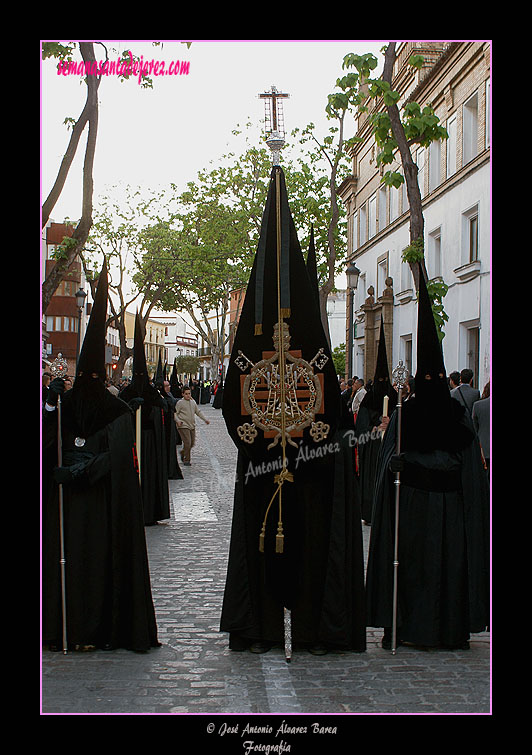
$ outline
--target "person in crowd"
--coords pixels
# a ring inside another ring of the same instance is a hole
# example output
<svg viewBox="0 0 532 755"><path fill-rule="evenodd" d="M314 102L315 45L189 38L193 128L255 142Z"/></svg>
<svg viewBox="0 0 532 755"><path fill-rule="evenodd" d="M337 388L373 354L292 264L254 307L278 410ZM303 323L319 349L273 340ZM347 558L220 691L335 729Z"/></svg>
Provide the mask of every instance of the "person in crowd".
<svg viewBox="0 0 532 755"><path fill-rule="evenodd" d="M76 379L71 390L65 391L65 382L59 377L52 381L43 413L42 538L42 640L52 650L65 649L89 650L122 648L143 653L159 645L151 588L143 521L142 505L134 454L134 436L129 405L107 392L105 385L105 327L107 308L107 271L104 265L78 362ZM61 553L61 533L64 533L64 554ZM59 503L61 499L63 503L61 518Z"/></svg>
<svg viewBox="0 0 532 755"><path fill-rule="evenodd" d="M460 385L460 374L458 371L454 371L449 374L448 384L450 390L454 390L456 388Z"/></svg>
<svg viewBox="0 0 532 755"><path fill-rule="evenodd" d="M170 518L168 475L168 456L165 437L164 414L167 405L160 393L149 380L144 348L144 332L141 319L137 312L135 323L132 381L120 392L120 398L128 403L135 411L132 423L137 435L137 411L140 412L140 446L139 461L145 526L155 525L160 521Z"/></svg>
<svg viewBox="0 0 532 755"><path fill-rule="evenodd" d="M392 414L384 438L376 473L375 500L368 557L366 586L368 627L384 627L383 647L391 647L394 612L394 576L397 575L397 642L427 647L460 649L469 647L470 634L485 631L489 621L489 493L482 463L479 444L471 421L465 409L449 392L441 348L424 279L421 271L418 309L417 371L415 377L415 395L402 406L400 451L397 455L398 409ZM398 548L398 571L394 573L396 492L399 491Z"/></svg>
<svg viewBox="0 0 532 755"><path fill-rule="evenodd" d="M359 489L360 488L362 521L367 525L371 524L374 495L374 486L377 462L382 442L382 436L379 430L383 419L385 400L387 400L386 417L391 414L397 403L397 393L391 384L389 373L387 353L382 320L374 378L370 387L363 397L355 419L355 436L357 440Z"/></svg>
<svg viewBox="0 0 532 755"><path fill-rule="evenodd" d="M488 479L490 474L490 410L491 406L490 399L490 382L488 381L484 388L480 399L473 404L472 413L472 421L478 436L481 448Z"/></svg>
<svg viewBox="0 0 532 755"><path fill-rule="evenodd" d="M340 395L338 380L317 304L317 278L309 274L292 220L282 168L276 166L272 169L258 246L224 382L222 414L229 434L238 451L229 555L220 626L229 636L229 648L235 652L263 653L280 644L300 652L322 655L332 650L362 652L367 647L364 607L362 528L353 467L352 420ZM297 373L291 371L297 358L306 361L306 382L290 383L289 396L281 397L283 377L285 386ZM280 238L287 241L278 248L277 219L280 223ZM315 396L318 404L310 410L309 397ZM282 351L289 363L283 374ZM277 253L282 261L277 269ZM309 412L305 424L303 412Z"/></svg>
<svg viewBox="0 0 532 755"><path fill-rule="evenodd" d="M196 415L208 425L211 423L200 410L196 402L192 397L190 388L187 387L183 389L183 397L176 403L174 416L176 424L183 442L183 449L181 453L182 461L185 466L191 466L191 451L195 444L196 430L195 419Z"/></svg>
<svg viewBox="0 0 532 755"><path fill-rule="evenodd" d="M48 387L51 381L51 374L45 370L42 375L42 403L45 403L48 392Z"/></svg>
<svg viewBox="0 0 532 755"><path fill-rule="evenodd" d="M471 415L472 409L474 402L480 400L480 393L478 389L473 388L472 384L473 380L473 370L466 368L460 371L460 384L455 388L451 390L451 396L459 401L466 409L470 417Z"/></svg>
<svg viewBox="0 0 532 755"><path fill-rule="evenodd" d="M362 401L366 394L366 389L364 386L364 382L362 378L358 378L353 385L353 392L351 406L351 411L354 417L356 417Z"/></svg>

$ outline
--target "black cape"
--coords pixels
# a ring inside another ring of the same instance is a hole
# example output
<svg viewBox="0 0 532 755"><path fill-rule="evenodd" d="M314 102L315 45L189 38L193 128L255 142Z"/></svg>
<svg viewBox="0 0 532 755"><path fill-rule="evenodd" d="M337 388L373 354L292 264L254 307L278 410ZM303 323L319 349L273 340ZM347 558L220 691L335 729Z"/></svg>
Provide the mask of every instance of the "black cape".
<svg viewBox="0 0 532 755"><path fill-rule="evenodd" d="M144 515L144 524L150 525L170 517L168 477L168 452L166 441L164 418L165 402L153 386L146 386L139 397L144 399L144 403L141 408L141 477L142 499ZM132 383L120 392L120 398L128 403L139 396L135 387ZM134 433L136 425L136 418L134 413L130 420Z"/></svg>
<svg viewBox="0 0 532 755"><path fill-rule="evenodd" d="M406 450L404 454L405 468L401 474L399 528L398 605L398 640L424 646L461 646L469 637L469 632L483 632L489 624L489 495L478 445L468 418L461 416L457 401L452 400L451 409L455 416L457 429L455 449ZM395 502L395 475L389 471L389 462L395 452L397 412L393 412L379 455L366 582L368 627L392 627L392 620ZM403 421L409 422L409 411L414 412L414 396L403 406Z"/></svg>
<svg viewBox="0 0 532 755"><path fill-rule="evenodd" d="M215 395L213 402L213 408L221 409L223 404L223 393L224 389L222 380L220 382L217 389Z"/></svg>
<svg viewBox="0 0 532 755"><path fill-rule="evenodd" d="M67 631L69 646L88 645L143 651L159 645L152 597L143 523L142 505L135 462L131 413L127 405L104 390L106 404L100 408L100 417L106 417L102 426L86 438L84 446L80 448L73 442L80 434L70 408L72 390L65 394L62 407L62 433L63 465L75 470L76 480L63 485L66 577ZM62 647L62 621L59 552L59 517L58 486L53 477L53 469L57 464L57 410L43 415L42 594L43 642Z"/></svg>
<svg viewBox="0 0 532 755"><path fill-rule="evenodd" d="M330 426L326 437L318 442L309 437L309 427L293 437L295 445L287 444L288 469L295 478L282 486L282 522L284 530L284 551L278 554L275 548L278 513L277 499L268 514L263 553L259 549L259 533L275 489L274 476L282 470L281 445L260 428L252 444L243 440L238 430L253 419L243 404L243 381L250 373L249 360L255 365L274 352L273 334L278 318L277 285L275 271L275 168L273 170L257 254L251 274L224 385L223 414L229 433L238 449L237 472L228 567L220 628L229 633L231 648L259 641L275 643L283 641L283 606L292 610L292 637L296 646L322 644L354 650L365 650L365 625L363 591L363 558L360 513L354 494L353 454L348 433L340 427L340 393L334 367L288 205L281 170L281 210L284 220L282 239L287 255L280 264L286 275L283 308L289 307L286 319L290 333L289 353L310 363L316 357L312 367L322 383L323 403L314 418Z"/></svg>

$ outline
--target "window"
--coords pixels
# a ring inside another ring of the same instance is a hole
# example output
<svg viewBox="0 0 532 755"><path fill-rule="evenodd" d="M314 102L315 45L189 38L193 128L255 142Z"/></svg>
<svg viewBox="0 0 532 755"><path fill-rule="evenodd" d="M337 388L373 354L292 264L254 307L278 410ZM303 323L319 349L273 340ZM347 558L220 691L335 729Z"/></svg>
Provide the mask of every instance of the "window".
<svg viewBox="0 0 532 755"><path fill-rule="evenodd" d="M376 234L376 209L377 205L376 198L376 194L370 198L369 203L369 238L373 238Z"/></svg>
<svg viewBox="0 0 532 755"><path fill-rule="evenodd" d="M376 297L381 296L385 288L385 281L388 275L388 256L387 254L377 260L377 286Z"/></svg>
<svg viewBox="0 0 532 755"><path fill-rule="evenodd" d="M441 183L441 171L440 167L441 161L441 141L435 141L430 144L428 160L429 162L429 192L434 190Z"/></svg>
<svg viewBox="0 0 532 755"><path fill-rule="evenodd" d="M398 188L390 187L390 222L393 222L398 216L399 192Z"/></svg>
<svg viewBox="0 0 532 755"><path fill-rule="evenodd" d="M401 290L406 291L413 288L412 281L412 275L410 267L408 263L402 261L401 264L400 274L401 284Z"/></svg>
<svg viewBox="0 0 532 755"><path fill-rule="evenodd" d="M78 319L74 317L64 316L46 316L46 328L48 332L78 332Z"/></svg>
<svg viewBox="0 0 532 755"><path fill-rule="evenodd" d="M379 230L383 230L387 224L387 192L386 187L382 187L379 191L379 213L378 226Z"/></svg>
<svg viewBox="0 0 532 755"><path fill-rule="evenodd" d="M478 97L476 93L464 104L463 111L463 166L470 161L477 155L478 149Z"/></svg>
<svg viewBox="0 0 532 755"><path fill-rule="evenodd" d="M479 259L479 235L478 212L478 205L475 205L462 215L462 264L473 262Z"/></svg>
<svg viewBox="0 0 532 755"><path fill-rule="evenodd" d="M407 191L406 178L401 185L402 201L402 210L403 214L404 212L408 211L409 207L408 195Z"/></svg>
<svg viewBox="0 0 532 755"><path fill-rule="evenodd" d="M485 99L485 146L487 149L490 145L490 133L491 121L490 98L490 80L486 80Z"/></svg>
<svg viewBox="0 0 532 755"><path fill-rule="evenodd" d="M447 143L447 150L446 154L447 160L446 176L449 177L453 175L456 171L457 164L456 161L457 135L457 119L455 115L447 121L447 128L448 136Z"/></svg>
<svg viewBox="0 0 532 755"><path fill-rule="evenodd" d="M469 260L470 262L474 261L478 259L478 215L470 216L469 223Z"/></svg>
<svg viewBox="0 0 532 755"><path fill-rule="evenodd" d="M353 252L358 248L358 216L356 212L352 215L352 230Z"/></svg>
<svg viewBox="0 0 532 755"><path fill-rule="evenodd" d="M441 254L441 228L438 228L429 234L428 239L428 272L430 278L435 278L442 275Z"/></svg>
<svg viewBox="0 0 532 755"><path fill-rule="evenodd" d="M412 372L412 335L401 336L401 353L400 358L411 376Z"/></svg>
<svg viewBox="0 0 532 755"><path fill-rule="evenodd" d="M420 191L421 197L423 198L425 194L425 155L426 151L425 148L419 148L416 153L416 162L418 170L418 183Z"/></svg>
<svg viewBox="0 0 532 755"><path fill-rule="evenodd" d="M367 209L365 204L364 206L360 208L359 218L360 226L359 230L360 236L359 240L361 246L365 243L367 239Z"/></svg>

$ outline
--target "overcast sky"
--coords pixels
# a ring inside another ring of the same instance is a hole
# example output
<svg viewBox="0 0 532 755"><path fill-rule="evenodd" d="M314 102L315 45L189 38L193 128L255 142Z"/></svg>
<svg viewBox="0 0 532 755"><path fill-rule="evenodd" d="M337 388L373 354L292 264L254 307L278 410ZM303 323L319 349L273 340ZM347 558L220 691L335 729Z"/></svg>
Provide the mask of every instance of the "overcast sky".
<svg viewBox="0 0 532 755"><path fill-rule="evenodd" d="M291 96L284 103L285 128L288 134L294 127L304 128L310 121L320 125L320 134L326 134L328 127L324 110L328 94L335 90L335 80L343 74L342 59L349 52L371 52L378 56L385 42L376 40L294 40L235 40L193 41L190 48L178 41L165 41L162 48L152 46L151 42L103 40L112 61L119 56L110 49L130 50L145 60L172 62L178 60L189 63L189 75L153 77L153 90L142 89L135 79L121 83L116 76L103 77L99 90L99 125L94 170L94 197L117 183L154 189L174 183L184 190L187 182L195 179L198 172L236 145L232 130L250 120L257 125L257 147L260 143L261 121L264 117L264 102L257 96L273 86ZM42 63L41 93L42 197L46 197L54 181L70 135L62 121L67 117L78 118L86 98L86 87L79 77L58 75L54 60L48 59ZM81 176L86 137L84 133L72 169L60 199L52 213L52 220L78 219L81 212ZM105 56L100 45L95 45L96 60L104 60Z"/></svg>

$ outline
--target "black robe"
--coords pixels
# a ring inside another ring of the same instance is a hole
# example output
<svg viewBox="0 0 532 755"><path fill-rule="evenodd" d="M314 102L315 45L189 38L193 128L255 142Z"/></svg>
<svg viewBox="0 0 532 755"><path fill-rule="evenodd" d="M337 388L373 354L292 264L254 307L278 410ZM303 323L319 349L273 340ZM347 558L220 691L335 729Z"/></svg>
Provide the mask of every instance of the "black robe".
<svg viewBox="0 0 532 755"><path fill-rule="evenodd" d="M177 448L179 439L174 417L175 407L177 400L173 395L164 394L163 399L166 405L163 416L164 424L165 439L167 451L167 474L169 480L184 479L183 474L178 461L177 454Z"/></svg>
<svg viewBox="0 0 532 755"><path fill-rule="evenodd" d="M296 648L324 645L331 649L362 651L366 648L362 536L360 522L360 508L355 490L352 430L339 429L331 441L331 453L310 463L302 456L296 472L299 481L287 506L283 507L283 523L285 535L285 552L281 555L274 552L275 532L271 530L266 537L264 553L259 552L258 535L271 492L263 476L244 453L239 451L228 568L221 620L221 630L231 633L232 643L237 638L247 644L257 641L274 644L283 642L283 604L292 610L292 638Z"/></svg>
<svg viewBox="0 0 532 755"><path fill-rule="evenodd" d="M134 436L129 407L108 392L105 401L109 416L107 423L85 439L83 447L76 446L75 440L80 434L69 410L70 392L64 395L62 410L62 433L63 465L72 468L76 476L72 482L63 484L67 620L68 646L87 645L143 651L158 646L156 625L144 532L142 505L134 452ZM57 411L45 411L43 419L42 584L42 640L46 644L62 647L62 623L60 570L58 485L53 479L53 469L57 464Z"/></svg>
<svg viewBox="0 0 532 755"><path fill-rule="evenodd" d="M405 469L401 473L399 523L398 590L398 640L424 646L459 647L469 639L470 632L484 632L489 622L489 496L477 441L467 418L463 416L457 423L456 444L454 449L405 450ZM395 452L397 411L391 417L379 456L366 581L368 627L392 627L392 620L395 502L395 475L389 471L389 462ZM404 411L414 408L415 397L402 407ZM456 413L457 402L452 400L451 410Z"/></svg>
<svg viewBox="0 0 532 755"><path fill-rule="evenodd" d="M373 429L380 424L382 412L366 406L360 406L355 423L355 436L357 440L358 466L358 476L360 496L361 517L367 524L371 524L377 461L382 443L381 435Z"/></svg>
<svg viewBox="0 0 532 755"><path fill-rule="evenodd" d="M260 428L252 443L245 442L238 430L252 419L241 402L244 375L250 375L250 360L256 365L276 348L273 339L279 312L277 298L275 192L276 171L274 167L257 251L223 388L223 414L229 434L239 450L228 567L220 629L230 633L230 646L235 648L255 642L276 643L283 641L283 606L291 610L292 638L295 646L325 645L355 651L365 650L365 623L363 589L363 557L360 512L354 489L352 426L349 432L341 422L341 405L338 381L289 208L281 174L282 255L281 270L287 271L288 281L281 276L281 304L283 279L290 294L290 313L287 317L290 341L286 359L300 357L310 364L322 385L323 401L315 413L315 420L329 426L325 438L312 438L307 427L286 444L287 471L293 474L293 481L282 484L283 553L276 552L279 495L273 502L267 518L263 553L259 548L260 534L268 506L277 488L275 477L282 469L282 446Z"/></svg>
<svg viewBox="0 0 532 755"><path fill-rule="evenodd" d="M152 525L161 520L168 519L170 515L168 477L168 462L164 420L165 401L153 387L145 390L143 394L144 402L141 409L141 478L142 500L145 525ZM120 393L120 398L128 402L137 397L135 386L130 385ZM134 413L131 422L134 433L136 432L136 417Z"/></svg>
<svg viewBox="0 0 532 755"><path fill-rule="evenodd" d="M213 403L213 408L221 409L223 404L223 393L224 389L223 384L221 380L216 391Z"/></svg>

